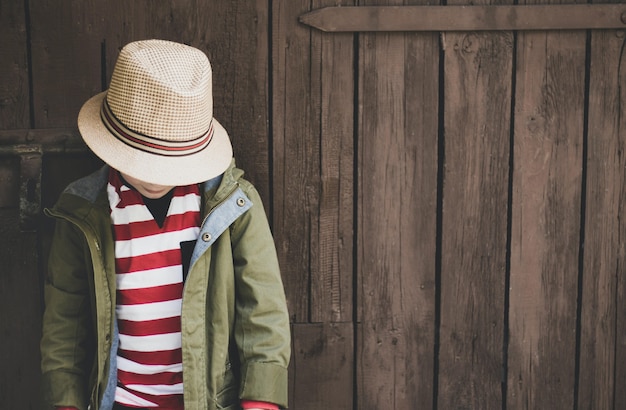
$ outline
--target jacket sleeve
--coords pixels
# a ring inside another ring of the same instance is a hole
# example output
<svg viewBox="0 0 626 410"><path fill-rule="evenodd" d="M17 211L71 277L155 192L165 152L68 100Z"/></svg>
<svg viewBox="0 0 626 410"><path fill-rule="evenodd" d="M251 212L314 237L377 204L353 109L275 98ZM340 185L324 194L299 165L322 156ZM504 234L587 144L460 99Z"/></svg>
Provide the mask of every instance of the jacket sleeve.
<svg viewBox="0 0 626 410"><path fill-rule="evenodd" d="M254 205L234 223L231 240L232 240L236 287L236 316L235 335L241 363L241 374L240 397L244 399L271 402L287 408L288 368L291 353L289 318L274 242L260 197L256 189L250 188L245 191Z"/></svg>
<svg viewBox="0 0 626 410"><path fill-rule="evenodd" d="M57 220L50 252L47 277L44 291L45 295L45 307L41 345L42 365L42 382L43 398L46 408L54 408L54 406L67 406L85 409L88 399L87 394L88 362L88 343L90 328L90 315L89 288L87 279L85 258L86 246L83 235L67 221Z"/></svg>

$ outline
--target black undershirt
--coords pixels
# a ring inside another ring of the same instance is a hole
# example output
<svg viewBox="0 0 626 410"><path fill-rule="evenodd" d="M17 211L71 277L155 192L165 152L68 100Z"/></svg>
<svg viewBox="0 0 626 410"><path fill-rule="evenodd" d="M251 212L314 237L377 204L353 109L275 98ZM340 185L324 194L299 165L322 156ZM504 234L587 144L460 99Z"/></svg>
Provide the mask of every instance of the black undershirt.
<svg viewBox="0 0 626 410"><path fill-rule="evenodd" d="M144 203L153 216L160 228L162 228L167 215L173 194L174 189L170 190L170 191L160 198L153 199L142 196Z"/></svg>

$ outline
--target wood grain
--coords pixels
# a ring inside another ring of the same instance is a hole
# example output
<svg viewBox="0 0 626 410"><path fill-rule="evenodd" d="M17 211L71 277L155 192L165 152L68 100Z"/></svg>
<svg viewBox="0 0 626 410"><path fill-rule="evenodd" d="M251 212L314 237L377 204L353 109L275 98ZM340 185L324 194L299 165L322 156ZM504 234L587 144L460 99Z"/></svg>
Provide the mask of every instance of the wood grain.
<svg viewBox="0 0 626 410"><path fill-rule="evenodd" d="M290 313L293 321L297 323L308 323L310 316L311 249L312 234L318 225L320 177L319 110L314 105L315 98L312 88L312 73L310 33L308 29L299 25L294 17L309 9L309 1L274 1L272 11L272 79L272 118L273 164L273 222L280 263L285 273L285 284Z"/></svg>
<svg viewBox="0 0 626 410"><path fill-rule="evenodd" d="M625 216L626 193L624 189L626 178L624 171L626 163L622 154L626 148L625 119L622 108L626 103L626 96L623 90L626 84L626 61L623 55L624 32L610 31L595 31L591 33L590 77L588 106L589 110L586 165L587 169L585 206L585 241L582 289L580 371L578 398L579 408L620 408L626 407L626 394L620 386L626 375L626 343L623 338L626 303L624 268L626 261L625 227L621 222Z"/></svg>
<svg viewBox="0 0 626 410"><path fill-rule="evenodd" d="M293 329L294 342L292 348L293 352L290 368L290 373L295 380L291 383L289 408L301 410L338 409L353 409L353 367L354 363L353 326L352 322L342 323L294 324Z"/></svg>
<svg viewBox="0 0 626 410"><path fill-rule="evenodd" d="M30 124L30 115L29 111L30 103L30 91L29 76L26 13L24 9L24 2L8 1L1 1L0 7L0 129L28 128Z"/></svg>
<svg viewBox="0 0 626 410"><path fill-rule="evenodd" d="M513 38L510 32L496 33L447 33L442 37L445 55L445 92L444 113L445 162L443 174L442 235L441 242L441 302L438 405L442 408L500 408L502 401L501 378L504 361L503 355L505 310L509 183L511 106L513 62Z"/></svg>
<svg viewBox="0 0 626 410"><path fill-rule="evenodd" d="M2 347L7 354L3 354L3 370L0 374L0 394L4 408L40 408L38 393L40 384L40 367L39 342L41 334L42 290L40 284L38 261L37 238L35 233L21 233L19 229L19 214L17 208L0 209L0 259L3 265L0 277L0 334L2 334Z"/></svg>
<svg viewBox="0 0 626 410"><path fill-rule="evenodd" d="M319 185L316 192L319 197L318 209L311 212L316 213L317 226L313 226L311 233L311 321L328 323L337 322L351 322L353 318L354 251L353 242L354 210L354 118L356 114L354 104L355 83L354 76L354 40L351 34L332 35L311 31L311 94L312 108L319 117L319 135L310 134L311 142L319 144ZM335 3L325 0L318 5ZM345 5L354 4L348 0Z"/></svg>
<svg viewBox="0 0 626 410"><path fill-rule="evenodd" d="M19 231L20 159L15 153L25 147L42 153L41 206L50 206L68 182L101 165L87 150L76 129L76 114L86 99L106 88L120 48L130 40L161 38L192 44L208 53L214 70L215 116L231 134L238 163L260 190L275 235L293 327L293 358L290 371L290 408L403 409L622 409L626 407L626 315L624 204L625 200L624 31L413 32L324 33L298 22L301 15L329 6L426 6L427 0L308 1L296 0L207 2L203 0L79 2L0 1L0 248L0 328L6 371L0 381L1 404L10 408L39 408L39 336L42 304L41 289L53 221L42 217L37 234Z"/></svg>
<svg viewBox="0 0 626 410"><path fill-rule="evenodd" d="M45 0L31 3L30 14L32 46L32 66L34 114L33 123L35 128L68 127L75 126L79 110L87 99L103 90L101 78L101 44L104 37L104 23L107 12L106 6L97 1L69 2L60 7L57 2Z"/></svg>
<svg viewBox="0 0 626 410"><path fill-rule="evenodd" d="M323 31L331 32L413 31L465 31L520 30L591 29L624 28L625 24L621 17L626 10L625 6L604 4L598 5L585 4L563 5L556 7L549 5L456 5L448 4L443 6L428 5L424 6L392 6L324 7L300 16L301 22Z"/></svg>
<svg viewBox="0 0 626 410"><path fill-rule="evenodd" d="M583 32L518 33L515 102L514 168L513 177L510 300L510 342L508 348L508 390L507 405L518 409L535 408L570 409L573 405L575 384L576 338L580 239L585 67L585 36Z"/></svg>
<svg viewBox="0 0 626 410"><path fill-rule="evenodd" d="M375 33L359 35L358 146L357 231L357 290L358 294L357 363L357 409L403 408L431 408L433 400L435 321L435 272L436 226L438 95L438 78L439 66L437 36L430 34Z"/></svg>

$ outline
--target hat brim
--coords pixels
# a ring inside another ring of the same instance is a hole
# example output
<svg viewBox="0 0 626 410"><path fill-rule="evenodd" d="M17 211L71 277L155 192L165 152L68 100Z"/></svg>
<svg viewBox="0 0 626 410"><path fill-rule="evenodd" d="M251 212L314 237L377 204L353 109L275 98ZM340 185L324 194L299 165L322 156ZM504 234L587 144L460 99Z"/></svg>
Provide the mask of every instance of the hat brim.
<svg viewBox="0 0 626 410"><path fill-rule="evenodd" d="M163 156L142 151L127 145L111 134L101 120L100 111L102 102L106 95L106 91L96 95L85 102L79 113L78 120L78 127L84 141L93 152L106 163L112 167L139 180L149 183L168 186L182 186L206 181L223 173L230 165L233 154L231 142L227 132L218 121L213 118L213 136L208 146L200 152L185 156Z"/></svg>

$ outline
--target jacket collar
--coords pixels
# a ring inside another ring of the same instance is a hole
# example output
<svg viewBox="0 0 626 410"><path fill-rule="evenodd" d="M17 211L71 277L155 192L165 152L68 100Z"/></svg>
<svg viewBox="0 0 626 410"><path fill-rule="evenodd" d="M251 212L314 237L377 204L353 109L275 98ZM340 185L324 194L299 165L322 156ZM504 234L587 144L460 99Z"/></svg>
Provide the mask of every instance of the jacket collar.
<svg viewBox="0 0 626 410"><path fill-rule="evenodd" d="M57 210L70 210L73 212L80 212L77 208L76 198L85 201L90 205L88 208L108 208L108 201L106 195L106 184L108 179L109 165L104 165L100 169L89 175L71 183L65 190L53 208ZM225 199L233 190L237 185L237 180L243 176L243 171L237 168L233 159L230 165L224 173L212 179L202 183L203 199L205 203L205 209L211 209L218 203Z"/></svg>

